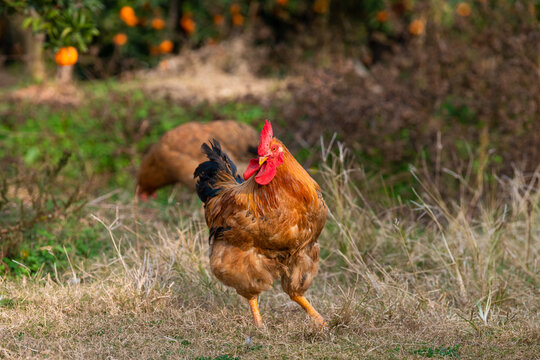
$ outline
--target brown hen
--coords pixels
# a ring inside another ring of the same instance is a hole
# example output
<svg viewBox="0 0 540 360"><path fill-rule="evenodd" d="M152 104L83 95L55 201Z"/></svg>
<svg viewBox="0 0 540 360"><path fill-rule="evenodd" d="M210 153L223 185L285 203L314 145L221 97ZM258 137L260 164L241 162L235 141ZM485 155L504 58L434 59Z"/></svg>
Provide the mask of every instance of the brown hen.
<svg viewBox="0 0 540 360"><path fill-rule="evenodd" d="M143 201L155 195L156 190L168 185L180 183L194 190L195 184L193 173L197 166L206 159L199 149L202 143L212 138L218 139L233 159L239 163L240 168L245 169L250 158L257 154L258 135L255 129L247 125L231 120L223 120L206 123L192 122L183 124L165 133L158 142L152 146L143 159L139 171L137 193Z"/></svg>
<svg viewBox="0 0 540 360"><path fill-rule="evenodd" d="M282 142L273 137L270 124L267 120L263 129L258 150L259 157L250 161L243 180L237 173L235 166L216 140L202 146L209 160L197 167L194 175L198 178L197 192L205 206L205 218L210 231L210 267L216 277L226 285L235 288L237 292L248 300L256 325L261 327L262 321L257 302L258 294L269 289L275 279L281 279L282 288L293 300L303 307L316 323L323 324L323 318L303 296L311 284L318 269L319 247L317 241L326 221L327 209L319 186L293 157Z"/></svg>

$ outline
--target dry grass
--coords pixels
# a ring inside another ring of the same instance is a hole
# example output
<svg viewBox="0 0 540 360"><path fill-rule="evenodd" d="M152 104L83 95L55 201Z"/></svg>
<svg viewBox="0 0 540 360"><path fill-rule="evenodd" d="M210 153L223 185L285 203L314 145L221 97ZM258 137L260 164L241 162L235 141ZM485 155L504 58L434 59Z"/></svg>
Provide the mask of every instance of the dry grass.
<svg viewBox="0 0 540 360"><path fill-rule="evenodd" d="M490 197L485 186L472 185L479 177L459 178L464 188L462 200L452 201L440 198L434 182L419 175L418 197L414 202L373 201L369 189L370 180L350 165L342 147L336 155L324 154L327 164L318 174L331 210L327 227L320 240L323 258L321 269L308 296L328 321L328 329L315 329L305 314L280 291L279 285L261 297L261 310L266 327L260 331L253 327L247 305L233 291L222 286L209 272L207 256L207 234L199 203L189 200L168 208L166 213L160 213L153 204L137 206L130 203L128 193L119 202L95 201L89 205L95 225L106 229L103 241L112 242L115 253L93 263L74 263L72 270L64 274L42 275L19 279L0 279L0 358L138 358L297 359L402 358L531 359L540 357L540 320L539 273L540 211L539 172L526 178L518 174L512 179L498 179L497 191Z"/></svg>
<svg viewBox="0 0 540 360"><path fill-rule="evenodd" d="M181 55L163 60L156 70L144 71L138 71L135 81L127 84L139 89L142 81L144 91L151 96L159 96L182 102L195 103L205 102L214 103L245 97L255 97L262 100L272 96L282 97L289 79L281 80L261 77L256 75L257 68L260 67L261 60L267 56L265 49L249 46L249 39L245 37L240 37L215 45L208 45L194 51L185 51Z"/></svg>

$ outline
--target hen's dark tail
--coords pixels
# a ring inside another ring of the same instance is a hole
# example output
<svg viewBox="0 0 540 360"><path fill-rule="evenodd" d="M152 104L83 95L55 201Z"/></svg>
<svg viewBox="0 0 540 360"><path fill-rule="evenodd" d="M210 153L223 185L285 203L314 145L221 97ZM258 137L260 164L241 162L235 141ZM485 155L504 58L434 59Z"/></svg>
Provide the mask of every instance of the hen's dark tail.
<svg viewBox="0 0 540 360"><path fill-rule="evenodd" d="M209 160L200 164L196 169L194 173L194 178L198 178L196 185L196 190L199 197L204 203L209 199L217 195L221 189L220 184L230 182L243 183L242 177L238 175L236 166L228 156L222 149L220 144L216 139L212 139L208 144L204 143L201 148Z"/></svg>

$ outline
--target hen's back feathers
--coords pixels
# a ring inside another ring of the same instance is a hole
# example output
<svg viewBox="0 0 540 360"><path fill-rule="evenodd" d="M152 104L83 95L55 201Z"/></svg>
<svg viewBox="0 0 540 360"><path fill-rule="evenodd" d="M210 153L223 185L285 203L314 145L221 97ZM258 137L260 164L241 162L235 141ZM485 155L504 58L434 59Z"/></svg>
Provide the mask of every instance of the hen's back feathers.
<svg viewBox="0 0 540 360"><path fill-rule="evenodd" d="M222 149L220 144L215 138L209 142L210 146L205 143L201 146L202 152L207 155L208 161L201 163L196 169L193 176L198 179L196 185L196 190L199 197L205 204L208 199L217 195L220 190L220 183L235 182L240 184L244 181L241 176L237 174L237 169L234 163Z"/></svg>
<svg viewBox="0 0 540 360"><path fill-rule="evenodd" d="M192 122L181 125L164 134L158 143L154 144L143 158L138 176L138 193L142 196L152 195L156 190L164 186L179 182L194 190L196 184L192 173L200 163L206 160L205 156L201 151L201 144L212 138L217 139L223 148L241 169L245 168L249 159L257 155L258 133L250 126L230 120L205 123Z"/></svg>

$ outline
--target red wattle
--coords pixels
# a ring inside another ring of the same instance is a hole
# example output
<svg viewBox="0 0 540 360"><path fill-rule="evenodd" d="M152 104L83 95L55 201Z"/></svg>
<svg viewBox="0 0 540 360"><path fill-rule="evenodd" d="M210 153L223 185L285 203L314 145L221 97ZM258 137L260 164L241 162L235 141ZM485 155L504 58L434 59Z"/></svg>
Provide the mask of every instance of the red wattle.
<svg viewBox="0 0 540 360"><path fill-rule="evenodd" d="M259 163L258 159L251 159L249 162L248 166L243 175L244 179L245 180L249 179L252 176L259 170Z"/></svg>
<svg viewBox="0 0 540 360"><path fill-rule="evenodd" d="M277 171L277 167L275 163L266 161L262 166L261 169L257 175L255 176L255 180L258 184L263 185L267 185L274 177L275 176Z"/></svg>

